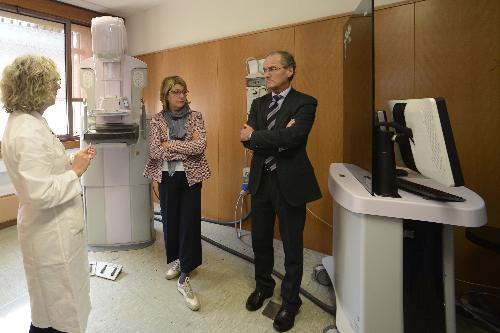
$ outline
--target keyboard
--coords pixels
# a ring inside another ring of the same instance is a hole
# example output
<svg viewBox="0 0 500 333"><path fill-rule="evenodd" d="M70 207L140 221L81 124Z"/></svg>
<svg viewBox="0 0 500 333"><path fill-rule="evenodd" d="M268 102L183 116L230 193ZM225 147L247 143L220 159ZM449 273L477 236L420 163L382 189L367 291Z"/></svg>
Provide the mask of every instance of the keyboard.
<svg viewBox="0 0 500 333"><path fill-rule="evenodd" d="M398 188L405 191L421 196L425 199L448 202L464 202L465 200L464 198L445 192L413 182L400 178L396 178L396 183Z"/></svg>

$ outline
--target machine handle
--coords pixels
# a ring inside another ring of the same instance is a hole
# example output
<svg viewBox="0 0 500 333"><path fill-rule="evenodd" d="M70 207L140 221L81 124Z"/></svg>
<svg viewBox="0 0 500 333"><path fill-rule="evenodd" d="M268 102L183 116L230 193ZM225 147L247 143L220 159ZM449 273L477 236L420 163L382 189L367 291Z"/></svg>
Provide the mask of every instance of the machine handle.
<svg viewBox="0 0 500 333"><path fill-rule="evenodd" d="M144 100L141 96L141 128L143 136L143 139L146 140L146 116Z"/></svg>

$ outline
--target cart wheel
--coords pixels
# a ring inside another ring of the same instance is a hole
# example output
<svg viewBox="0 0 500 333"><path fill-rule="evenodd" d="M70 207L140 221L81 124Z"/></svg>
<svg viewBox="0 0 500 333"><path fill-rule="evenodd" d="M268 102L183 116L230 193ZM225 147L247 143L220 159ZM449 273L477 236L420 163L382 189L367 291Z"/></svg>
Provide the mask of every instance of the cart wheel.
<svg viewBox="0 0 500 333"><path fill-rule="evenodd" d="M316 281L322 285L326 286L330 286L332 284L329 276L328 273L325 268L322 264L318 264L320 265L315 266L313 270L313 276Z"/></svg>

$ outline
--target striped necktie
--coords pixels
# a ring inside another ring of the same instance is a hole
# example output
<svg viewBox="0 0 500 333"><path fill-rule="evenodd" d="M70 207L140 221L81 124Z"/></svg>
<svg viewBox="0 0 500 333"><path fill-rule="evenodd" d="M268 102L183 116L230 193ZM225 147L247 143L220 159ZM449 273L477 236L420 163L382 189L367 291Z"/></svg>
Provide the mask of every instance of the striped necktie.
<svg viewBox="0 0 500 333"><path fill-rule="evenodd" d="M283 98L283 96L279 95L275 95L272 102L269 107L268 113L266 119L266 126L268 130L272 130L274 127L276 122L277 114L278 110L280 109L279 100ZM275 170L277 166L276 164L276 160L274 156L268 156L265 161L265 165L266 169L270 171L274 171Z"/></svg>

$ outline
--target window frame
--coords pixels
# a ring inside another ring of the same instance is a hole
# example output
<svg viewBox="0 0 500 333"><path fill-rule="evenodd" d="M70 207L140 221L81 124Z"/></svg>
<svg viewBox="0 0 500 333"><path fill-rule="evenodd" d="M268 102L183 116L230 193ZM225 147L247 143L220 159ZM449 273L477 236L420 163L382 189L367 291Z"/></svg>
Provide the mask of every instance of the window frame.
<svg viewBox="0 0 500 333"><path fill-rule="evenodd" d="M72 70L72 39L71 27L72 23L82 26L91 28L90 24L84 22L71 20L71 19L53 15L33 10L6 4L0 4L0 10L17 14L50 21L62 24L64 25L65 41L65 59L66 91L66 105L68 125L66 134L58 135L58 138L62 141L78 140L78 138L74 136L74 130L73 126L74 122L74 115L72 103L81 100L81 98L73 99Z"/></svg>

